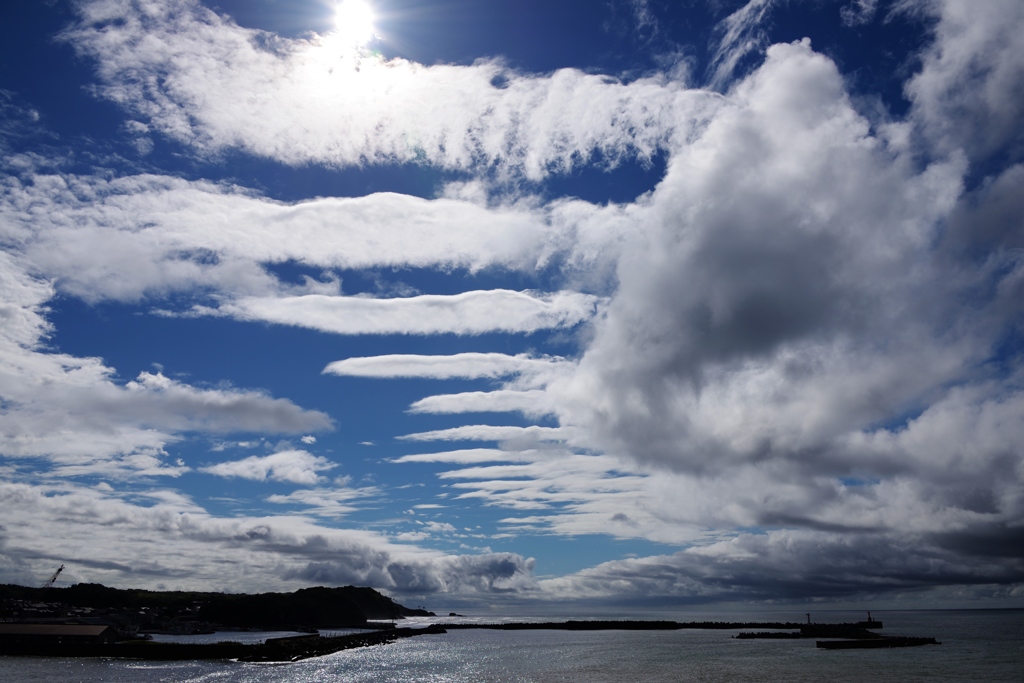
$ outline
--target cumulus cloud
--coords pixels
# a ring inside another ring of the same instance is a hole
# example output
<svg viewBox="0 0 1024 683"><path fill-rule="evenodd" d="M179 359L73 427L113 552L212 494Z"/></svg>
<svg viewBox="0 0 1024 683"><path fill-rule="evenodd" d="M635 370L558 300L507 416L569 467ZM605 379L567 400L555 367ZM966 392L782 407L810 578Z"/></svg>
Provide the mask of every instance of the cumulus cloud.
<svg viewBox="0 0 1024 683"><path fill-rule="evenodd" d="M943 151L962 149L976 162L991 154L1009 151L1016 160L1024 150L1020 121L1024 115L1024 104L1018 94L1024 86L1024 37L1020 29L1024 22L1024 7L1013 0L995 0L981 4L964 0L912 0L901 4L902 9L923 12L935 18L934 40L924 51L922 69L905 84L905 92L914 105L913 116L933 144Z"/></svg>
<svg viewBox="0 0 1024 683"><path fill-rule="evenodd" d="M52 329L51 325L46 321L44 305L53 295L53 288L51 283L28 275L26 264L14 255L5 251L0 253L0 286L3 296L0 306L0 314L4 323L0 337L0 342L8 353L13 353L20 349L32 349L38 347L43 339Z"/></svg>
<svg viewBox="0 0 1024 683"><path fill-rule="evenodd" d="M665 556L613 561L566 577L541 581L544 592L564 597L598 597L633 600L651 595L670 596L686 603L724 600L833 598L854 595L869 597L897 591L917 592L945 584L976 585L991 594L1005 593L999 584L1021 584L1023 566L1020 557L966 561L961 555L933 543L908 544L904 538L881 535L856 535L843 537L814 531L779 530L760 534L742 534L735 538Z"/></svg>
<svg viewBox="0 0 1024 683"><path fill-rule="evenodd" d="M80 465L114 456L132 454L153 456L162 452L163 445L176 439L179 432L193 431L213 433L248 431L279 433L299 433L313 429L331 429L331 421L324 413L304 410L286 399L274 399L260 392L230 389L199 389L157 374L145 373L122 387L111 380L112 371L93 359L80 359L50 354L25 354L32 365L7 373L0 391L8 405L0 418L3 452L8 456L49 457L65 465Z"/></svg>
<svg viewBox="0 0 1024 683"><path fill-rule="evenodd" d="M163 462L164 446L179 439L182 432L224 433L246 431L297 433L332 428L331 420L325 413L305 410L288 400L273 398L259 391L230 388L215 389L192 386L157 373L142 372L134 381L116 383L113 370L97 358L82 358L48 351L43 344L52 327L45 318L47 303L54 294L53 285L29 274L30 264L6 251L0 255L0 316L5 322L0 331L0 453L9 458L45 458L55 465L54 474L61 476L96 475L119 477L180 474L188 468Z"/></svg>
<svg viewBox="0 0 1024 683"><path fill-rule="evenodd" d="M534 585L532 574L534 560L508 553L454 556L405 544L395 544L375 532L319 526L303 516L215 517L181 495L153 493L148 505L138 505L110 492L76 486L44 487L0 482L0 504L10 512L1 531L0 569L10 578L33 583L32 575L23 573L28 567L48 566L54 562L67 563L73 580L150 588L155 580L172 589L243 591L291 590L311 583L371 586L394 593L419 595L444 591L471 595L524 590ZM245 569L226 578L223 569L225 560ZM141 556L137 548L145 546L148 552Z"/></svg>
<svg viewBox="0 0 1024 683"><path fill-rule="evenodd" d="M952 312L937 306L952 283L922 258L934 238L938 219L950 210L960 192L960 165L938 163L921 172L869 134L867 123L852 109L835 65L803 43L770 47L765 65L733 90L736 108L720 115L693 147L673 159L665 179L655 192L651 217L659 229L619 263L620 286L572 378L556 380L549 390L558 397L564 423L584 426L602 450L622 451L669 466L699 469L778 455L783 458L822 448L831 438L881 420L965 372L986 350L972 345L976 328L945 336Z"/></svg>
<svg viewBox="0 0 1024 683"><path fill-rule="evenodd" d="M835 63L803 41L765 47L772 0L751 0L719 25L708 79L721 95L659 75L628 82L569 70L530 77L488 60L469 66L425 66L335 50L328 36L289 40L239 26L190 0L160 2L80 2L80 20L63 37L97 68L100 94L131 112L134 132L171 137L208 156L238 150L292 164L420 163L474 175L431 201L389 194L282 204L234 186L156 176L100 178L38 173L4 179L1 212L0 448L6 456L50 457L58 476L105 473L181 474L185 466L165 463L163 447L189 431L307 433L330 427L330 417L254 390L195 387L152 372L121 386L103 361L48 353L46 305L56 293L97 301L164 302L181 294L202 299L196 311L346 334L527 333L589 324L572 359L531 354L392 355L338 360L323 370L342 377L486 379L491 390L426 396L409 408L420 415L504 411L557 418L558 427L467 425L406 434L404 443L494 441L501 447L410 454L393 463L449 463L439 477L458 501L514 510L500 522L502 533L602 534L686 546L676 554L614 562L536 584L532 560L511 554L452 557L412 545L441 527L392 536L318 526L304 516L342 517L367 490L325 486L319 477L332 463L300 450L208 466L209 474L315 485L268 501L303 509L300 516L220 519L170 495L143 509L102 490L1 488L16 516L3 532L10 557L53 558L34 535L43 521L85 511L57 540L95 576L168 576L183 585L217 580L210 568L225 553L252 569L252 586L359 582L399 592L532 593L565 598L659 595L687 600L829 597L943 585L1020 586L1022 496L1020 329L1024 285L1019 190L1022 9L1012 1L908 0L899 7L933 17L932 39L905 91L912 105L906 118L874 126L859 112ZM653 191L625 205L487 195L490 178L535 180L585 164L596 151L610 163L665 152L666 173ZM475 272L494 266L530 274L557 272L552 293L497 290L379 299L344 296L335 270L406 266ZM168 541L168 554L129 564L130 544L155 535ZM325 271L298 284L281 281L269 266L285 262ZM873 17L879 3L857 0L840 8L851 25Z"/></svg>
<svg viewBox="0 0 1024 683"><path fill-rule="evenodd" d="M260 481L275 481L309 485L315 485L320 479L320 472L332 469L337 466L325 458L313 455L304 450L290 450L278 452L267 456L251 456L240 460L223 462L199 468L199 471L226 478L239 478Z"/></svg>
<svg viewBox="0 0 1024 683"><path fill-rule="evenodd" d="M493 596L504 593L519 594L536 586L532 574L536 560L511 553L490 553L486 554L442 557L433 562L395 560L386 565L387 577L395 592L428 595L438 593ZM359 582L352 570L351 563L328 560L309 563L303 568L290 573L285 577L305 582L341 584Z"/></svg>
<svg viewBox="0 0 1024 683"><path fill-rule="evenodd" d="M1012 166L971 194L962 195L963 160L943 154L922 170L897 142L877 137L849 101L836 66L803 43L770 47L764 65L731 89L731 100L694 144L672 156L666 176L646 205L649 231L636 235L618 263L619 286L579 364L543 386L574 446L630 456L633 465L601 463L591 471L578 454L562 454L565 472L552 460L481 449L409 456L400 462L450 462L460 467L440 475L473 498L510 509L544 511L503 520L510 532L608 533L697 546L676 559L650 558L650 568L670 583L638 581L637 594L754 595L758 558L775 562L777 544L794 543L807 550L809 571L787 588L787 565L770 570L765 591L797 597L834 594L809 576L849 571L834 591L897 590L900 586L1019 582L1019 563L1009 558L990 568L985 559L1014 544L1021 477L1018 374L1011 370L993 378L984 364L1019 316L1020 266L1012 250L1022 234L1013 189L1019 169ZM448 410L502 400L479 393L425 399L416 405ZM706 530L752 526L794 528L778 535L733 537L709 543ZM649 566L640 560L609 566L605 597ZM878 572L859 567L899 547L912 567L881 561ZM432 439L498 434L469 427L426 434ZM701 548L743 548L715 565ZM851 562L849 568L829 567L820 543ZM550 584L555 593L575 591L586 579ZM730 586L715 587L714 571L740 577ZM973 45L991 60L993 47Z"/></svg>

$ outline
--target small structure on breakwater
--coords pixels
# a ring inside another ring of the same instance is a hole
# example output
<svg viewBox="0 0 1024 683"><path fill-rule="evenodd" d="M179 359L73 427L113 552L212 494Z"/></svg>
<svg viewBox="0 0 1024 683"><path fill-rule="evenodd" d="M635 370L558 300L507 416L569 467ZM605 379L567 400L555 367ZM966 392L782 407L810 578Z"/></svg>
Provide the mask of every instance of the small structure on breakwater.
<svg viewBox="0 0 1024 683"><path fill-rule="evenodd" d="M809 612L807 616L807 624L800 625L798 632L741 632L734 638L741 639L782 639L827 638L835 640L818 640L815 647L823 649L868 649L918 646L932 644L941 644L933 637L884 636L872 631L884 628L882 622L872 618L869 611L867 621L851 623L827 624L812 623Z"/></svg>

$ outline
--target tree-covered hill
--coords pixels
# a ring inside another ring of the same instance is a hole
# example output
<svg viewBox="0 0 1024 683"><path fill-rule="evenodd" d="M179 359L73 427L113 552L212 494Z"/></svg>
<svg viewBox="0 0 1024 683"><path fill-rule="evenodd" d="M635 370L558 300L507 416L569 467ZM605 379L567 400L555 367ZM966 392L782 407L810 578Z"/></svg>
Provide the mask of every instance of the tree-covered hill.
<svg viewBox="0 0 1024 683"><path fill-rule="evenodd" d="M166 618L186 618L225 626L247 628L320 627L361 626L368 620L385 620L428 614L422 610L412 610L370 588L350 586L333 588L323 587L306 588L290 593L235 594L225 593L118 589L96 584L77 584L66 588L36 588L13 585L0 585L0 601L9 613L14 603L38 603L106 611L159 612Z"/></svg>

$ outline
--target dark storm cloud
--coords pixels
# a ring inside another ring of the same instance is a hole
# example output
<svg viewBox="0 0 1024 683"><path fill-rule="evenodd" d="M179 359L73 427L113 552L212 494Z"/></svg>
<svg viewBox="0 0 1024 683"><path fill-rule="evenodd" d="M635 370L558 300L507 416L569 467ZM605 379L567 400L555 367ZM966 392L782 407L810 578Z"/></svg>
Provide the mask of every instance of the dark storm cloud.
<svg viewBox="0 0 1024 683"><path fill-rule="evenodd" d="M1012 584L1024 581L1024 561L1017 552L1012 557L965 553L966 547L945 547L916 538L877 534L846 534L842 537L820 532L800 531L779 531L758 535L743 535L731 540L667 556L610 562L563 578L540 582L545 589L582 597L613 599L653 595L671 596L683 602L778 599L787 600L865 596L954 585L986 586L992 584Z"/></svg>

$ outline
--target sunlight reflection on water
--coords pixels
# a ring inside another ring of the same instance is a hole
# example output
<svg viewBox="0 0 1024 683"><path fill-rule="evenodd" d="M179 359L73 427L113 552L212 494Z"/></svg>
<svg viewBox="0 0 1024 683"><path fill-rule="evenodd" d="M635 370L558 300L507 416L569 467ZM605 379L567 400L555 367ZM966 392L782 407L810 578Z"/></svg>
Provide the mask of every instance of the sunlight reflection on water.
<svg viewBox="0 0 1024 683"><path fill-rule="evenodd" d="M677 681L783 681L793 683L828 680L873 683L881 681L1019 681L1024 667L1024 611L996 612L910 612L878 614L886 622L885 633L937 636L943 645L904 649L828 652L816 649L813 640L740 641L729 638L736 632L715 630L570 632L564 631L503 631L469 630L405 639L389 645L351 650L291 664L245 664L218 662L147 663L122 661L0 658L0 679L15 681L151 682L166 681L252 683L345 681L355 683L464 683L485 681L524 683L642 681L646 683Z"/></svg>

